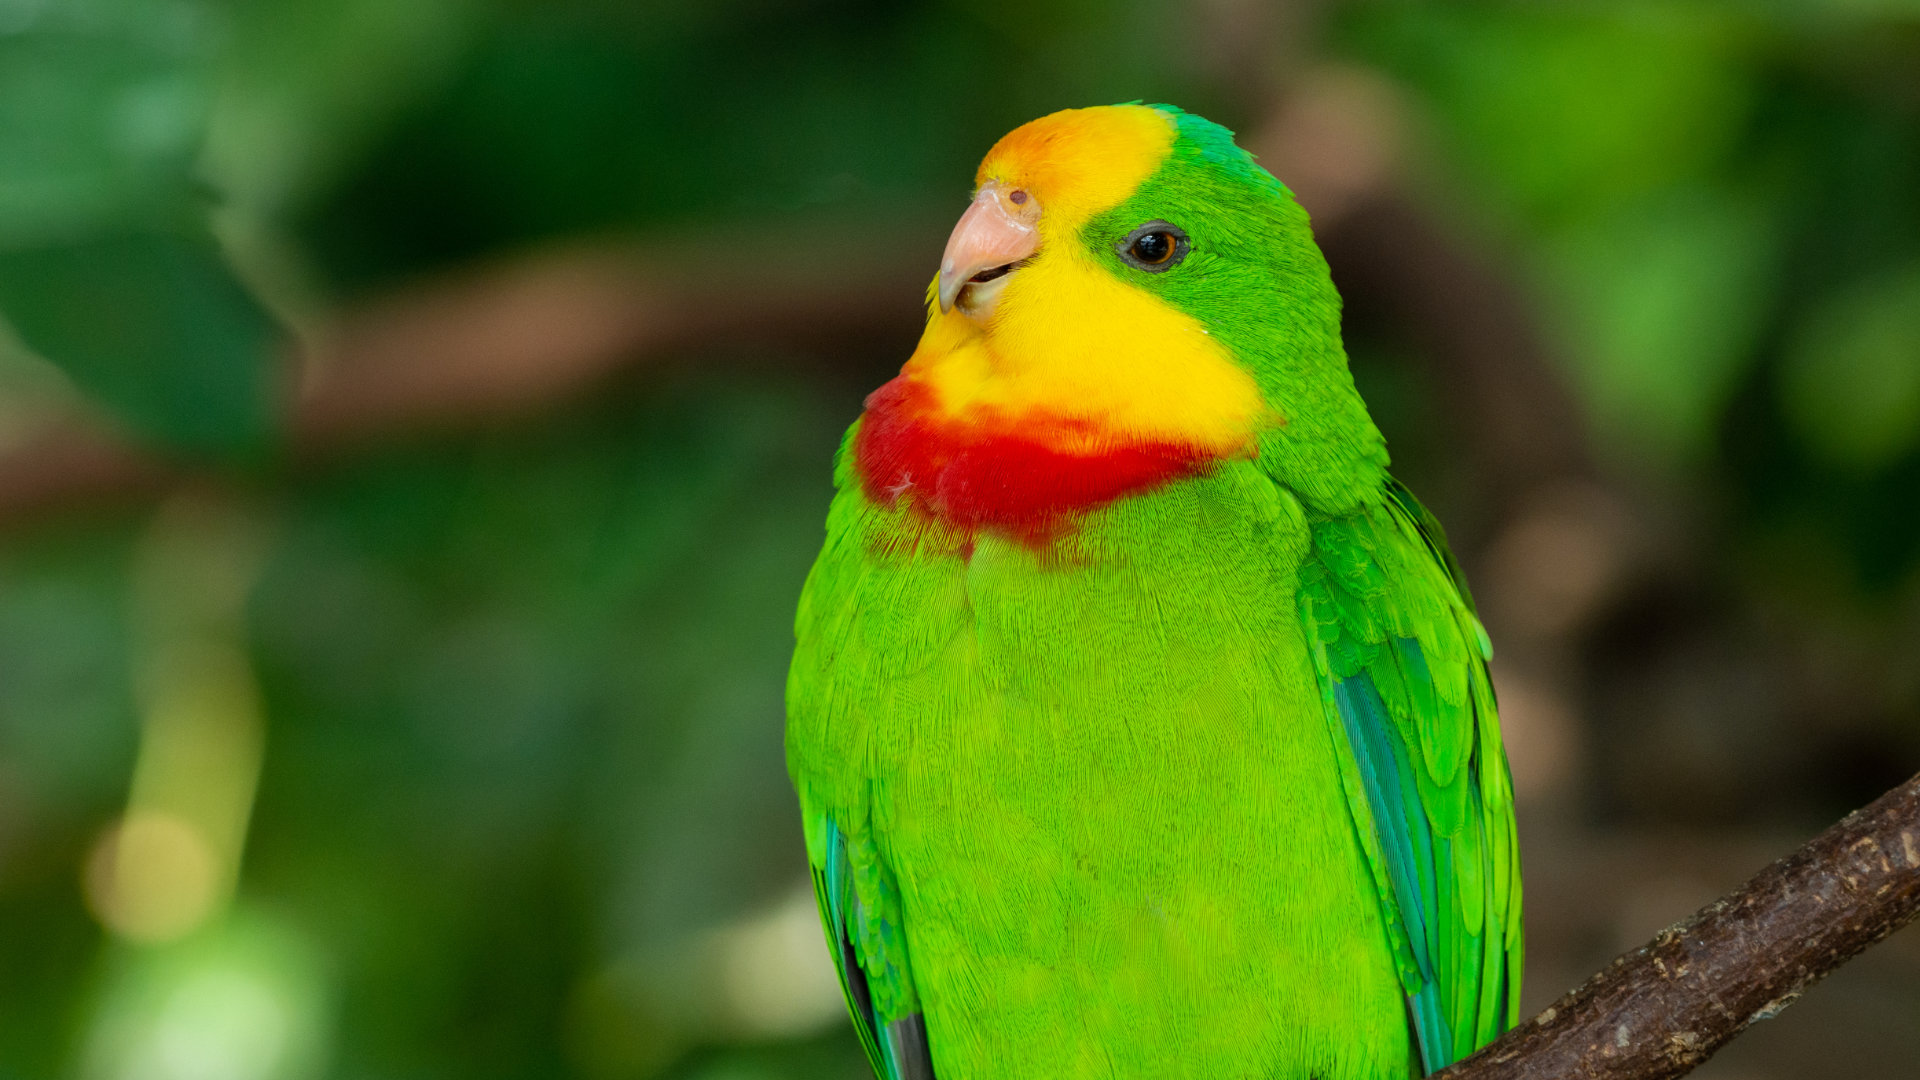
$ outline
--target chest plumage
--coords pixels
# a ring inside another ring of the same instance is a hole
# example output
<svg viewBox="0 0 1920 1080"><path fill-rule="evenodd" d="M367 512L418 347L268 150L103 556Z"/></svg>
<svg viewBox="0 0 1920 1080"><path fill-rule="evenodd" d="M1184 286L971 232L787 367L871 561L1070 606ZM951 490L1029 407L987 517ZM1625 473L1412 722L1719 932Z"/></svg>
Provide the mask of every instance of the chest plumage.
<svg viewBox="0 0 1920 1080"><path fill-rule="evenodd" d="M890 539L916 523L849 493L850 540L823 556L802 615L795 696L835 706L796 713L789 746L805 803L834 807L849 833L868 834L908 934L914 984L944 1076L1378 1076L1407 1063L1404 1007L1364 857L1346 821L1339 767L1294 601L1309 535L1300 505L1244 463L1095 513L1068 540L1046 548L987 533L969 551L904 545Z"/></svg>

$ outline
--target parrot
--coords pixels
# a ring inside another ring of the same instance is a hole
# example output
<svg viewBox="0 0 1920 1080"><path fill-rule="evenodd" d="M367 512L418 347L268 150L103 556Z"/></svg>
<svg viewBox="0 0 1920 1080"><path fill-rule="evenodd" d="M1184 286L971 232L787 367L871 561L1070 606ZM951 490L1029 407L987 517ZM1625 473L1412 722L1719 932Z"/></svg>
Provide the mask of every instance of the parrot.
<svg viewBox="0 0 1920 1080"><path fill-rule="evenodd" d="M928 292L925 331L897 376L870 394L836 455L823 545L800 593L786 694L786 751L821 921L858 1040L880 1080L1183 1077L1318 1080L1423 1076L1463 1057L1516 1023L1523 952L1520 873L1511 784L1489 671L1491 645L1439 522L1388 472L1388 452L1350 376L1340 331L1341 302L1302 205L1219 125L1172 106L1135 103L1059 111L1016 128L990 148Z"/></svg>

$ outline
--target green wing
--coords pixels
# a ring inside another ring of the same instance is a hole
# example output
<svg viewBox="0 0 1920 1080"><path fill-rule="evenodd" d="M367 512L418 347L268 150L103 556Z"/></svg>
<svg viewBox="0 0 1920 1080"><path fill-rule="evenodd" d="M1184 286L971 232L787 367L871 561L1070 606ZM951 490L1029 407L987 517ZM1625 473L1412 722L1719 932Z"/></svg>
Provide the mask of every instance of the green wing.
<svg viewBox="0 0 1920 1080"><path fill-rule="evenodd" d="M879 1080L934 1080L926 1034L908 959L897 890L872 846L843 831L831 818L816 823L822 840L819 860L812 865L812 875L823 925L855 1030Z"/></svg>
<svg viewBox="0 0 1920 1080"><path fill-rule="evenodd" d="M1302 570L1301 611L1316 657L1327 717L1335 738L1352 752L1341 759L1348 804L1375 879L1423 1063L1428 1071L1440 1069L1489 1041L1516 1021L1522 956L1520 879L1508 772L1487 665L1491 650L1438 524L1402 486L1392 482L1381 501L1351 516L1314 521L1312 550Z"/></svg>

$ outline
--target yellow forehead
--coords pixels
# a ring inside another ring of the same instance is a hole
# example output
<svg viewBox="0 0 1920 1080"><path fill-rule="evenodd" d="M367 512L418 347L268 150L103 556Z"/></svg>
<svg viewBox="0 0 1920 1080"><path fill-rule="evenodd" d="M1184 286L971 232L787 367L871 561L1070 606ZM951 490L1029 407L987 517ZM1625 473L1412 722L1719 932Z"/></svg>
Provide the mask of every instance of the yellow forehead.
<svg viewBox="0 0 1920 1080"><path fill-rule="evenodd" d="M1171 115L1139 104L1065 110L1031 121L1003 137L987 154L977 174L977 183L992 181L1030 191L1042 209L1042 228L1078 225L1093 215L1124 202L1167 156L1177 132Z"/></svg>

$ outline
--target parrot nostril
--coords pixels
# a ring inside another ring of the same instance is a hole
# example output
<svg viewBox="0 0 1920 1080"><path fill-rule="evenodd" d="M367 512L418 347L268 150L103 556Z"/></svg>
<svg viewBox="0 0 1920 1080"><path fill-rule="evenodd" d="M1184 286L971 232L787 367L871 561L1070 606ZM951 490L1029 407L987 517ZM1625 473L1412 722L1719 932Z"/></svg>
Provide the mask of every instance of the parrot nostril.
<svg viewBox="0 0 1920 1080"><path fill-rule="evenodd" d="M1016 205L1024 204L1028 200L1028 195L1023 189L1016 189L1010 193L1009 200Z"/></svg>

